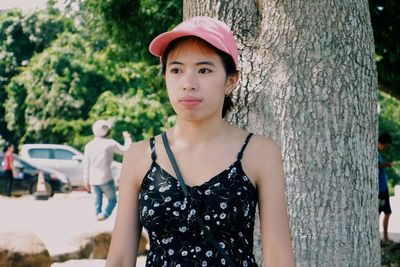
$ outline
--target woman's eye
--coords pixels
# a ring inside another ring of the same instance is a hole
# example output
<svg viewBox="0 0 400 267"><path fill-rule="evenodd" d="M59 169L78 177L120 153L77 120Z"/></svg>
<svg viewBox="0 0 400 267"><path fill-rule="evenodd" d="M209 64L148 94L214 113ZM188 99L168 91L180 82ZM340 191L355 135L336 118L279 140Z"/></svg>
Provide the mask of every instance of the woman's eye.
<svg viewBox="0 0 400 267"><path fill-rule="evenodd" d="M199 73L204 74L210 73L212 71L209 69L205 68L201 68L199 71Z"/></svg>
<svg viewBox="0 0 400 267"><path fill-rule="evenodd" d="M177 68L171 68L170 71L170 73L174 73L175 74L179 73L179 69Z"/></svg>

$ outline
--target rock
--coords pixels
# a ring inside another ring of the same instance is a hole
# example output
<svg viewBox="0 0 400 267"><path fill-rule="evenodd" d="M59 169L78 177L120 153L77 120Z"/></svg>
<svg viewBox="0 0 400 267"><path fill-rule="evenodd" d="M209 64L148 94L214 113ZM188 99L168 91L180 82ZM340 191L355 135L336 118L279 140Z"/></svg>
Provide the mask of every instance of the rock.
<svg viewBox="0 0 400 267"><path fill-rule="evenodd" d="M87 259L83 260L71 260L61 263L53 263L52 267L104 267L106 262L103 258L103 260L99 259ZM145 267L146 259L146 257L142 256L141 256L137 258L136 267Z"/></svg>
<svg viewBox="0 0 400 267"><path fill-rule="evenodd" d="M145 255L146 255L147 251L149 248L149 240L148 235L146 231L142 231L141 237L138 249L138 256Z"/></svg>
<svg viewBox="0 0 400 267"><path fill-rule="evenodd" d="M43 243L39 240L37 236L31 233L27 232L21 232L17 233L0 233L0 266L5 267L26 267L30 266L41 267L51 267L51 258L46 248Z"/></svg>
<svg viewBox="0 0 400 267"><path fill-rule="evenodd" d="M87 243L85 247L83 250L88 252L90 251L87 251L91 249L90 254L88 258L93 259L106 259L107 257L108 252L111 240L111 233L99 233L94 238L93 237L88 245ZM146 253L147 249L148 240L146 235L145 235L143 231L142 234L139 245L138 250L138 255L143 255Z"/></svg>
<svg viewBox="0 0 400 267"><path fill-rule="evenodd" d="M106 259L108 254L109 249L111 240L111 232L101 232L99 233L95 233L82 235L73 242L78 244L79 250L74 252L70 252L65 254L57 255L53 256L52 261L55 262L64 262L68 260L81 259ZM147 251L148 245L148 240L147 235L143 230L138 249L138 255L145 255Z"/></svg>
<svg viewBox="0 0 400 267"><path fill-rule="evenodd" d="M89 257L89 258L94 259L106 259L107 257L108 252L111 240L111 233L101 233L94 237L93 242L93 249Z"/></svg>

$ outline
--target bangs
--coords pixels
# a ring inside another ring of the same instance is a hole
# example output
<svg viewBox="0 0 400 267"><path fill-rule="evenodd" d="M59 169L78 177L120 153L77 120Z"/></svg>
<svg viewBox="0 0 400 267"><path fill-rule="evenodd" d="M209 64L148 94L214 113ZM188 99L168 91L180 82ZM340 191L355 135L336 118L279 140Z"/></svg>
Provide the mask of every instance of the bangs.
<svg viewBox="0 0 400 267"><path fill-rule="evenodd" d="M203 40L200 38L193 36L186 36L188 37L183 37L176 39L176 43L172 44L171 42L171 49L169 50L168 57L169 57L178 53L183 49L187 47L189 47L195 49L199 51L203 54L206 55L213 54L217 54L217 49L207 42Z"/></svg>

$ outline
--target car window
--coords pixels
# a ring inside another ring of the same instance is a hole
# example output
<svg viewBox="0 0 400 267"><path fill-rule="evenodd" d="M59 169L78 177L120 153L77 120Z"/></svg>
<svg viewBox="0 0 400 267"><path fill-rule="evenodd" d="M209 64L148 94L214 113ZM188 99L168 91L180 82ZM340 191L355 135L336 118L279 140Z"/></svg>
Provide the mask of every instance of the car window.
<svg viewBox="0 0 400 267"><path fill-rule="evenodd" d="M20 159L18 159L21 164L25 170L35 170L36 168L31 165L25 161L24 161Z"/></svg>
<svg viewBox="0 0 400 267"><path fill-rule="evenodd" d="M51 157L51 153L50 149L36 148L34 149L30 149L28 153L31 158L46 159L52 158Z"/></svg>
<svg viewBox="0 0 400 267"><path fill-rule="evenodd" d="M72 158L75 154L70 151L62 149L55 149L54 152L54 158L57 159L67 160L71 160Z"/></svg>

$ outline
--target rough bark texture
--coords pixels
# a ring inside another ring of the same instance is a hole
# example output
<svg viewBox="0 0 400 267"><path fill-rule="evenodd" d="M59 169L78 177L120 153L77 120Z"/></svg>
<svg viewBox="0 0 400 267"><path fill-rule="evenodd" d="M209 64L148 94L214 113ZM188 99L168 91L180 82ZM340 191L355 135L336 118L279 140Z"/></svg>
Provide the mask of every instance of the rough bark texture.
<svg viewBox="0 0 400 267"><path fill-rule="evenodd" d="M377 155L376 151L377 119L377 87L372 29L366 0L331 1L315 1L285 0L281 1L219 0L184 0L184 18L201 15L214 17L224 21L233 29L238 43L240 58L241 83L235 92L236 110L229 115L233 123L246 128L250 131L268 136L277 141L282 147L287 188L286 192L294 250L298 266L380 266L380 254L377 209ZM255 247L257 259L261 261L259 230L256 228Z"/></svg>

